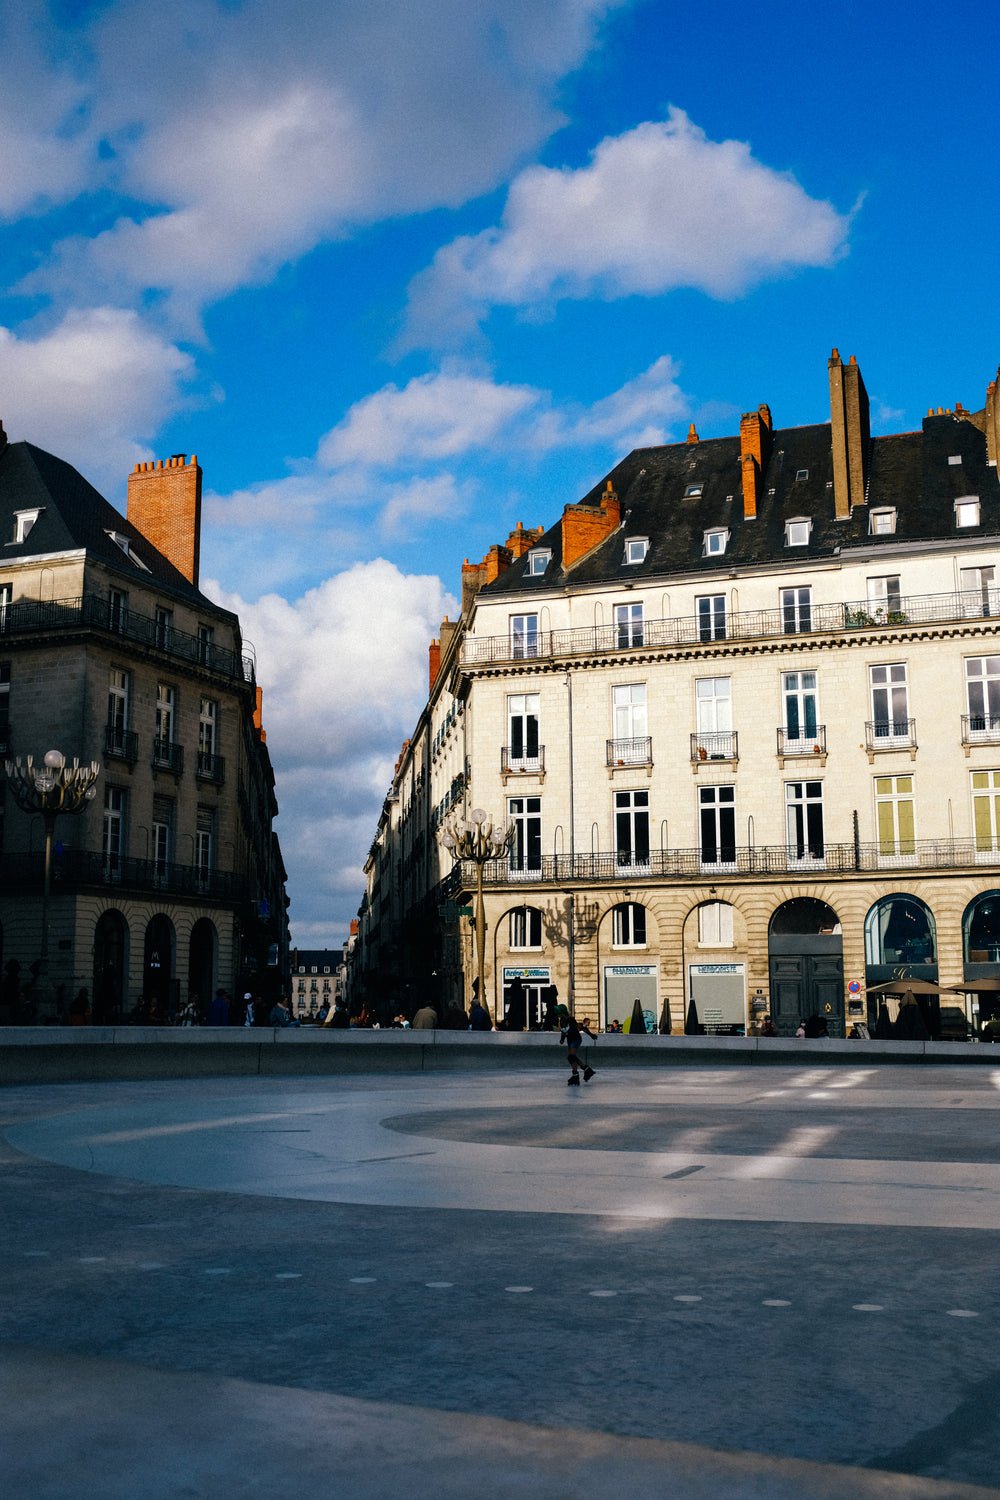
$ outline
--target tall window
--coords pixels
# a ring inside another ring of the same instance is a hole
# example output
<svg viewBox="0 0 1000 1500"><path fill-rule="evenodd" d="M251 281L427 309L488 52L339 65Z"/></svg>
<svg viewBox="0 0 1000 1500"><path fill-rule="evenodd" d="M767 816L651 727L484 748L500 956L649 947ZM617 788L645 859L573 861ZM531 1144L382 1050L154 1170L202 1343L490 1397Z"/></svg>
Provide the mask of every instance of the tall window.
<svg viewBox="0 0 1000 1500"><path fill-rule="evenodd" d="M726 902L707 902L698 907L699 937L699 946L716 947L733 947L734 941L733 906Z"/></svg>
<svg viewBox="0 0 1000 1500"><path fill-rule="evenodd" d="M212 646L214 638L214 629L210 625L199 623L197 628L198 658L201 665L212 665Z"/></svg>
<svg viewBox="0 0 1000 1500"><path fill-rule="evenodd" d="M541 797L519 797L510 799L508 805L509 816L515 827L515 840L510 856L509 866L511 873L520 875L539 874L541 870Z"/></svg>
<svg viewBox="0 0 1000 1500"><path fill-rule="evenodd" d="M699 736L720 733L728 733L732 728L731 693L731 679L726 677L696 679L697 728Z"/></svg>
<svg viewBox="0 0 1000 1500"><path fill-rule="evenodd" d="M621 867L648 867L650 856L649 810L649 791L622 791L614 795L616 852L617 863Z"/></svg>
<svg viewBox="0 0 1000 1500"><path fill-rule="evenodd" d="M780 598L784 633L798 633L810 631L812 627L811 612L811 588L806 586L780 589Z"/></svg>
<svg viewBox="0 0 1000 1500"><path fill-rule="evenodd" d="M8 624L8 612L12 598L12 585L9 583L0 584L0 631L6 630Z"/></svg>
<svg viewBox="0 0 1000 1500"><path fill-rule="evenodd" d="M126 735L128 723L129 675L126 671L111 667L109 675L108 710L108 753L124 755L126 747Z"/></svg>
<svg viewBox="0 0 1000 1500"><path fill-rule="evenodd" d="M112 871L118 868L125 849L125 822L127 803L127 790L106 784L104 794L104 810L102 840L102 853L105 866Z"/></svg>
<svg viewBox="0 0 1000 1500"><path fill-rule="evenodd" d="M11 670L9 663L0 663L0 751L6 753L9 749L10 729L9 710Z"/></svg>
<svg viewBox="0 0 1000 1500"><path fill-rule="evenodd" d="M798 781L786 783L786 834L790 857L799 860L821 860L824 854L823 805L823 784L819 781Z"/></svg>
<svg viewBox="0 0 1000 1500"><path fill-rule="evenodd" d="M509 941L511 949L536 949L542 947L542 930L541 911L536 908L524 906L510 911L509 924Z"/></svg>
<svg viewBox="0 0 1000 1500"><path fill-rule="evenodd" d="M614 620L618 647L640 646L644 643L643 607L640 603L614 605Z"/></svg>
<svg viewBox="0 0 1000 1500"><path fill-rule="evenodd" d="M733 865L736 861L735 810L735 788L731 786L711 786L699 788L699 812L700 856L703 865Z"/></svg>
<svg viewBox="0 0 1000 1500"><path fill-rule="evenodd" d="M970 733L989 735L1000 729L1000 656L970 658L966 659L966 681Z"/></svg>
<svg viewBox="0 0 1000 1500"><path fill-rule="evenodd" d="M508 696L508 763L513 769L524 768L527 764L537 765L539 754L539 728L540 694L513 694Z"/></svg>
<svg viewBox="0 0 1000 1500"><path fill-rule="evenodd" d="M160 682L157 686L157 696L155 726L155 739L158 754L163 758L169 758L169 748L174 739L175 689Z"/></svg>
<svg viewBox="0 0 1000 1500"><path fill-rule="evenodd" d="M156 643L160 648L169 649L172 643L173 619L173 611L167 607L157 606L155 610Z"/></svg>
<svg viewBox="0 0 1000 1500"><path fill-rule="evenodd" d="M128 602L128 593L121 589L112 587L109 591L109 626L113 631L124 632L127 628Z"/></svg>
<svg viewBox="0 0 1000 1500"><path fill-rule="evenodd" d="M870 674L873 733L876 740L888 741L897 740L908 741L909 734L906 664L901 663L870 667Z"/></svg>
<svg viewBox="0 0 1000 1500"><path fill-rule="evenodd" d="M900 612L901 606L900 575L887 575L867 578L867 594L872 613L883 618L890 613Z"/></svg>
<svg viewBox="0 0 1000 1500"><path fill-rule="evenodd" d="M644 683L616 685L612 688L613 701L614 739L618 741L629 741L646 738L647 732L646 699L646 687Z"/></svg>
<svg viewBox="0 0 1000 1500"><path fill-rule="evenodd" d="M726 597L724 593L710 596L703 596L696 599L696 604L699 639L703 641L726 638Z"/></svg>
<svg viewBox="0 0 1000 1500"><path fill-rule="evenodd" d="M817 729L817 674L813 672L796 672L783 673L783 688L785 729L786 741L793 742L804 740L815 740Z"/></svg>
<svg viewBox="0 0 1000 1500"><path fill-rule="evenodd" d="M905 857L914 855L914 778L909 775L876 778L875 784L877 829L880 855L884 857Z"/></svg>
<svg viewBox="0 0 1000 1500"><path fill-rule="evenodd" d="M613 908L612 942L614 947L646 947L646 909L638 903L620 903Z"/></svg>
<svg viewBox="0 0 1000 1500"><path fill-rule="evenodd" d="M198 769L204 773L212 774L214 767L214 759L217 753L217 702L207 698L200 698L199 726Z"/></svg>
<svg viewBox="0 0 1000 1500"><path fill-rule="evenodd" d="M999 602L995 587L995 568L991 566L967 567L960 570L960 580L962 593L963 613L970 617L989 616L996 613Z"/></svg>
<svg viewBox="0 0 1000 1500"><path fill-rule="evenodd" d="M199 806L197 812L197 821L195 843L195 863L199 878L203 881L207 881L209 873L214 865L214 853L215 809Z"/></svg>
<svg viewBox="0 0 1000 1500"><path fill-rule="evenodd" d="M172 833L174 814L174 805L171 799L154 795L152 819L152 857L158 874L163 874L172 857Z"/></svg>
<svg viewBox="0 0 1000 1500"><path fill-rule="evenodd" d="M538 614L513 615L510 620L511 652L513 658L520 659L537 656L539 651Z"/></svg>

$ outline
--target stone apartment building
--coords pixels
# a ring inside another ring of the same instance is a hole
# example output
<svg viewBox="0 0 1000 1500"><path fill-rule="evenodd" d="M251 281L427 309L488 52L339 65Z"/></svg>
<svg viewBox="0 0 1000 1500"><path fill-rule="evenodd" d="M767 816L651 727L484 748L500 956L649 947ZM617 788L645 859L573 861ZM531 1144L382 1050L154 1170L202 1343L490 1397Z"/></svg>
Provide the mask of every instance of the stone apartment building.
<svg viewBox="0 0 1000 1500"><path fill-rule="evenodd" d="M935 984L987 983L982 994L922 1000L932 1032L961 1035L987 1017L1000 975L1000 510L998 382L991 381L981 410L932 408L919 431L872 438L861 369L834 350L828 366L829 423L777 428L766 404L742 418L737 436L635 450L550 528L522 528L463 571L463 614L431 645L430 698L400 757L369 856L357 956L364 974L414 978L468 1002L476 958L466 908L476 881L472 864L455 869L439 841L443 819L479 808L516 825L512 854L485 867L487 998L499 1016L519 979L535 1015L546 985L601 1026L630 1015L637 997L651 1023L739 1033L769 1012L784 1035L815 1012L836 1036L875 1018L868 987L902 973Z"/></svg>
<svg viewBox="0 0 1000 1500"><path fill-rule="evenodd" d="M0 427L0 723L4 759L42 757L54 747L71 760L101 763L95 797L78 816L61 815L56 822L49 913L48 973L34 984L49 1012L84 986L91 993L94 1019L118 1017L144 995L168 1010L196 990L206 1003L217 987L277 989L287 953L285 873L272 824L277 808L252 656L235 615L211 602L198 588L202 473L195 459L182 455L138 467L129 478L127 516L120 515L72 466L26 442L8 442ZM3 966L18 965L23 983L38 959L42 942L43 820L20 809L9 782L3 782L0 926Z"/></svg>

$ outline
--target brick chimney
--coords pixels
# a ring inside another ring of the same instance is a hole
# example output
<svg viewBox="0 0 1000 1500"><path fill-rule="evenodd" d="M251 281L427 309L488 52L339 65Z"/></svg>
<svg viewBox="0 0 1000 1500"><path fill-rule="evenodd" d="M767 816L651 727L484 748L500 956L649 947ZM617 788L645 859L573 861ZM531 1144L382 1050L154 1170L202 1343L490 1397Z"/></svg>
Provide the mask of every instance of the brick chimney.
<svg viewBox="0 0 1000 1500"><path fill-rule="evenodd" d="M689 431L686 440L687 444L697 444L700 440L694 423L689 423Z"/></svg>
<svg viewBox="0 0 1000 1500"><path fill-rule="evenodd" d="M846 367L841 361L838 350L834 348L828 361L830 395L835 515L837 519L849 519L853 505L864 504L870 443L870 422L868 397L856 358L852 355Z"/></svg>
<svg viewBox="0 0 1000 1500"><path fill-rule="evenodd" d="M564 569L571 566L617 529L620 523L620 503L609 478L601 497L599 507L589 504L566 505L562 519L562 564Z"/></svg>
<svg viewBox="0 0 1000 1500"><path fill-rule="evenodd" d="M757 503L762 491L764 477L770 458L772 443L772 420L769 406L763 403L755 413L742 414L740 425L741 467L744 504L744 519L755 519L757 515Z"/></svg>
<svg viewBox="0 0 1000 1500"><path fill-rule="evenodd" d="M440 671L441 661L441 644L440 639L433 639L429 646L429 690L432 690Z"/></svg>
<svg viewBox="0 0 1000 1500"><path fill-rule="evenodd" d="M137 464L128 479L127 518L159 552L163 554L193 585L198 586L199 576L202 474L196 457L179 454L165 460Z"/></svg>
<svg viewBox="0 0 1000 1500"><path fill-rule="evenodd" d="M262 724L262 689L258 684L255 688L255 705L253 715L253 724L254 728L257 733L261 743L266 743L266 734Z"/></svg>
<svg viewBox="0 0 1000 1500"><path fill-rule="evenodd" d="M1000 457L1000 399L998 399L998 388L1000 388L1000 369L997 376L988 386L985 410L986 422L987 454L988 459L997 462Z"/></svg>

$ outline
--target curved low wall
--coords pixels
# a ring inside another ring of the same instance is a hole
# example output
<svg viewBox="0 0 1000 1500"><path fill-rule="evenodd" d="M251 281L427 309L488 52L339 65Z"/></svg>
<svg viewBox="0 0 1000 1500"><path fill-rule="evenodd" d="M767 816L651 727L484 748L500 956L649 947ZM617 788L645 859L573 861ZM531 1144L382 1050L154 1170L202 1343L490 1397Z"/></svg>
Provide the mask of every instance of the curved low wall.
<svg viewBox="0 0 1000 1500"><path fill-rule="evenodd" d="M88 1028L0 1027L0 1085L62 1082L234 1076L273 1076L555 1069L566 1066L566 1055L554 1033L331 1030L312 1028ZM607 1034L581 1052L598 1070L611 1067L801 1065L868 1067L881 1064L936 1064L1000 1065L1000 1047L967 1043L668 1036L635 1037Z"/></svg>

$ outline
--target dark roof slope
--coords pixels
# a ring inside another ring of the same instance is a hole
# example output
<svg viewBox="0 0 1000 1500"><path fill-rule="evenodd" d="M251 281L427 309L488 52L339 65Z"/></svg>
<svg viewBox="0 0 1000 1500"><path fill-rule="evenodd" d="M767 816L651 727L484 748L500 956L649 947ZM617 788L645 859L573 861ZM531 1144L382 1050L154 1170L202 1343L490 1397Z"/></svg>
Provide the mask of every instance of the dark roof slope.
<svg viewBox="0 0 1000 1500"><path fill-rule="evenodd" d="M0 452L0 528L7 544L0 543L0 561L80 549L135 579L145 578L200 605L211 602L122 515L70 464L26 442L8 442ZM23 543L14 543L16 512L37 509L41 512ZM134 564L108 534L111 530L128 539L148 572Z"/></svg>
<svg viewBox="0 0 1000 1500"><path fill-rule="evenodd" d="M598 506L608 478L620 500L622 525L564 575L561 563L561 522L550 528L536 546L553 552L544 575L528 575L527 556L519 558L487 590L493 593L534 592L571 578L574 584L622 579L627 539L647 537L650 545L644 561L626 568L629 581L700 572L717 576L720 570L825 557L852 547L892 546L907 541L943 541L956 534L954 500L967 495L980 499L980 527L961 529L962 538L1000 536L1000 487L996 468L987 464L986 436L972 421L949 414L926 417L921 431L871 440L866 503L855 506L849 519L836 520L830 424L775 430L755 519L744 520L739 437L732 437L634 450L593 488L581 503ZM812 522L808 545L788 549L785 538L785 521L808 517ZM879 507L892 507L897 511L895 533L870 535L870 514ZM724 555L705 555L704 534L718 528L730 532Z"/></svg>

